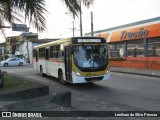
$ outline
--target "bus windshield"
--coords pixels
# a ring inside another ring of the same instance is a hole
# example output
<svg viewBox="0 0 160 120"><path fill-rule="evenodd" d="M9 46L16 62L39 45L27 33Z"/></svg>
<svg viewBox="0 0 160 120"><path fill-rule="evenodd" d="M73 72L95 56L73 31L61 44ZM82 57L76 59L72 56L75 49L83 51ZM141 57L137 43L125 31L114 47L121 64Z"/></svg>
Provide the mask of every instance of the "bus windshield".
<svg viewBox="0 0 160 120"><path fill-rule="evenodd" d="M92 71L103 70L105 69L107 65L109 60L108 55L108 53L107 46L103 45L85 45L81 46L74 46L73 48L74 58L74 62L77 67L83 71Z"/></svg>

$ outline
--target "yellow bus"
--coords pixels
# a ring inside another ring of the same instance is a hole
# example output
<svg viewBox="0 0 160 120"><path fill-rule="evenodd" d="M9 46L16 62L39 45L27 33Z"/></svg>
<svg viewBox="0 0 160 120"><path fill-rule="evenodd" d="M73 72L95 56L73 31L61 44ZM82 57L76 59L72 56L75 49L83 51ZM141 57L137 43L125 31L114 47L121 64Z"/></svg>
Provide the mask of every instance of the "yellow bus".
<svg viewBox="0 0 160 120"><path fill-rule="evenodd" d="M108 80L110 76L109 63L109 55L107 46L106 41L104 38L98 37L70 37L72 38L62 39L58 40L47 43L40 45L34 47L34 58L33 62L34 64L34 68L39 71L42 76L47 75L59 78L60 82L63 84L67 83L67 82L75 84L76 83L83 83L94 82L102 80Z"/></svg>

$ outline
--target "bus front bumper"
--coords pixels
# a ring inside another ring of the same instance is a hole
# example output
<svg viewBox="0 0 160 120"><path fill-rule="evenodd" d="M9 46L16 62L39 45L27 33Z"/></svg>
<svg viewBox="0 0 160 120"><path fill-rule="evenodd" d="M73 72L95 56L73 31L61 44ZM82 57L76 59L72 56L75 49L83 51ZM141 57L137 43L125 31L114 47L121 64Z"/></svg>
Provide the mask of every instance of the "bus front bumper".
<svg viewBox="0 0 160 120"><path fill-rule="evenodd" d="M72 83L74 84L78 83L82 83L95 82L103 80L108 80L110 77L110 72L109 72L106 74L98 76L86 77L76 75L76 73L74 72L72 72Z"/></svg>

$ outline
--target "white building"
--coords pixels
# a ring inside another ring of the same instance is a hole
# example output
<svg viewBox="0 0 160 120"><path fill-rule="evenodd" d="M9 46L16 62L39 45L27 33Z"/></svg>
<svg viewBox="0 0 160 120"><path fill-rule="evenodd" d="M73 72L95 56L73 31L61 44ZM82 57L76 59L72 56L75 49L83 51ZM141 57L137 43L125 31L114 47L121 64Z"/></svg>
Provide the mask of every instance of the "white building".
<svg viewBox="0 0 160 120"><path fill-rule="evenodd" d="M31 63L33 63L33 50L34 46L35 46L45 43L49 42L55 39L38 39L38 34L36 33L23 33L19 36L18 37L18 42L16 44L16 49L15 56L26 60L26 62Z"/></svg>

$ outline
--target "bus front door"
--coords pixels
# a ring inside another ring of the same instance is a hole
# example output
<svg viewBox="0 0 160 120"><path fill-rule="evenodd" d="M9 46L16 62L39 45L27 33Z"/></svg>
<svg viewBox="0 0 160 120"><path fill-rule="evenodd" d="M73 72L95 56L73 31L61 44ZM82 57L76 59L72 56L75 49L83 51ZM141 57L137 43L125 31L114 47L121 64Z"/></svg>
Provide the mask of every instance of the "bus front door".
<svg viewBox="0 0 160 120"><path fill-rule="evenodd" d="M66 80L71 82L72 80L72 75L71 77L72 71L72 66L71 53L71 47L67 46L65 48L65 70Z"/></svg>

